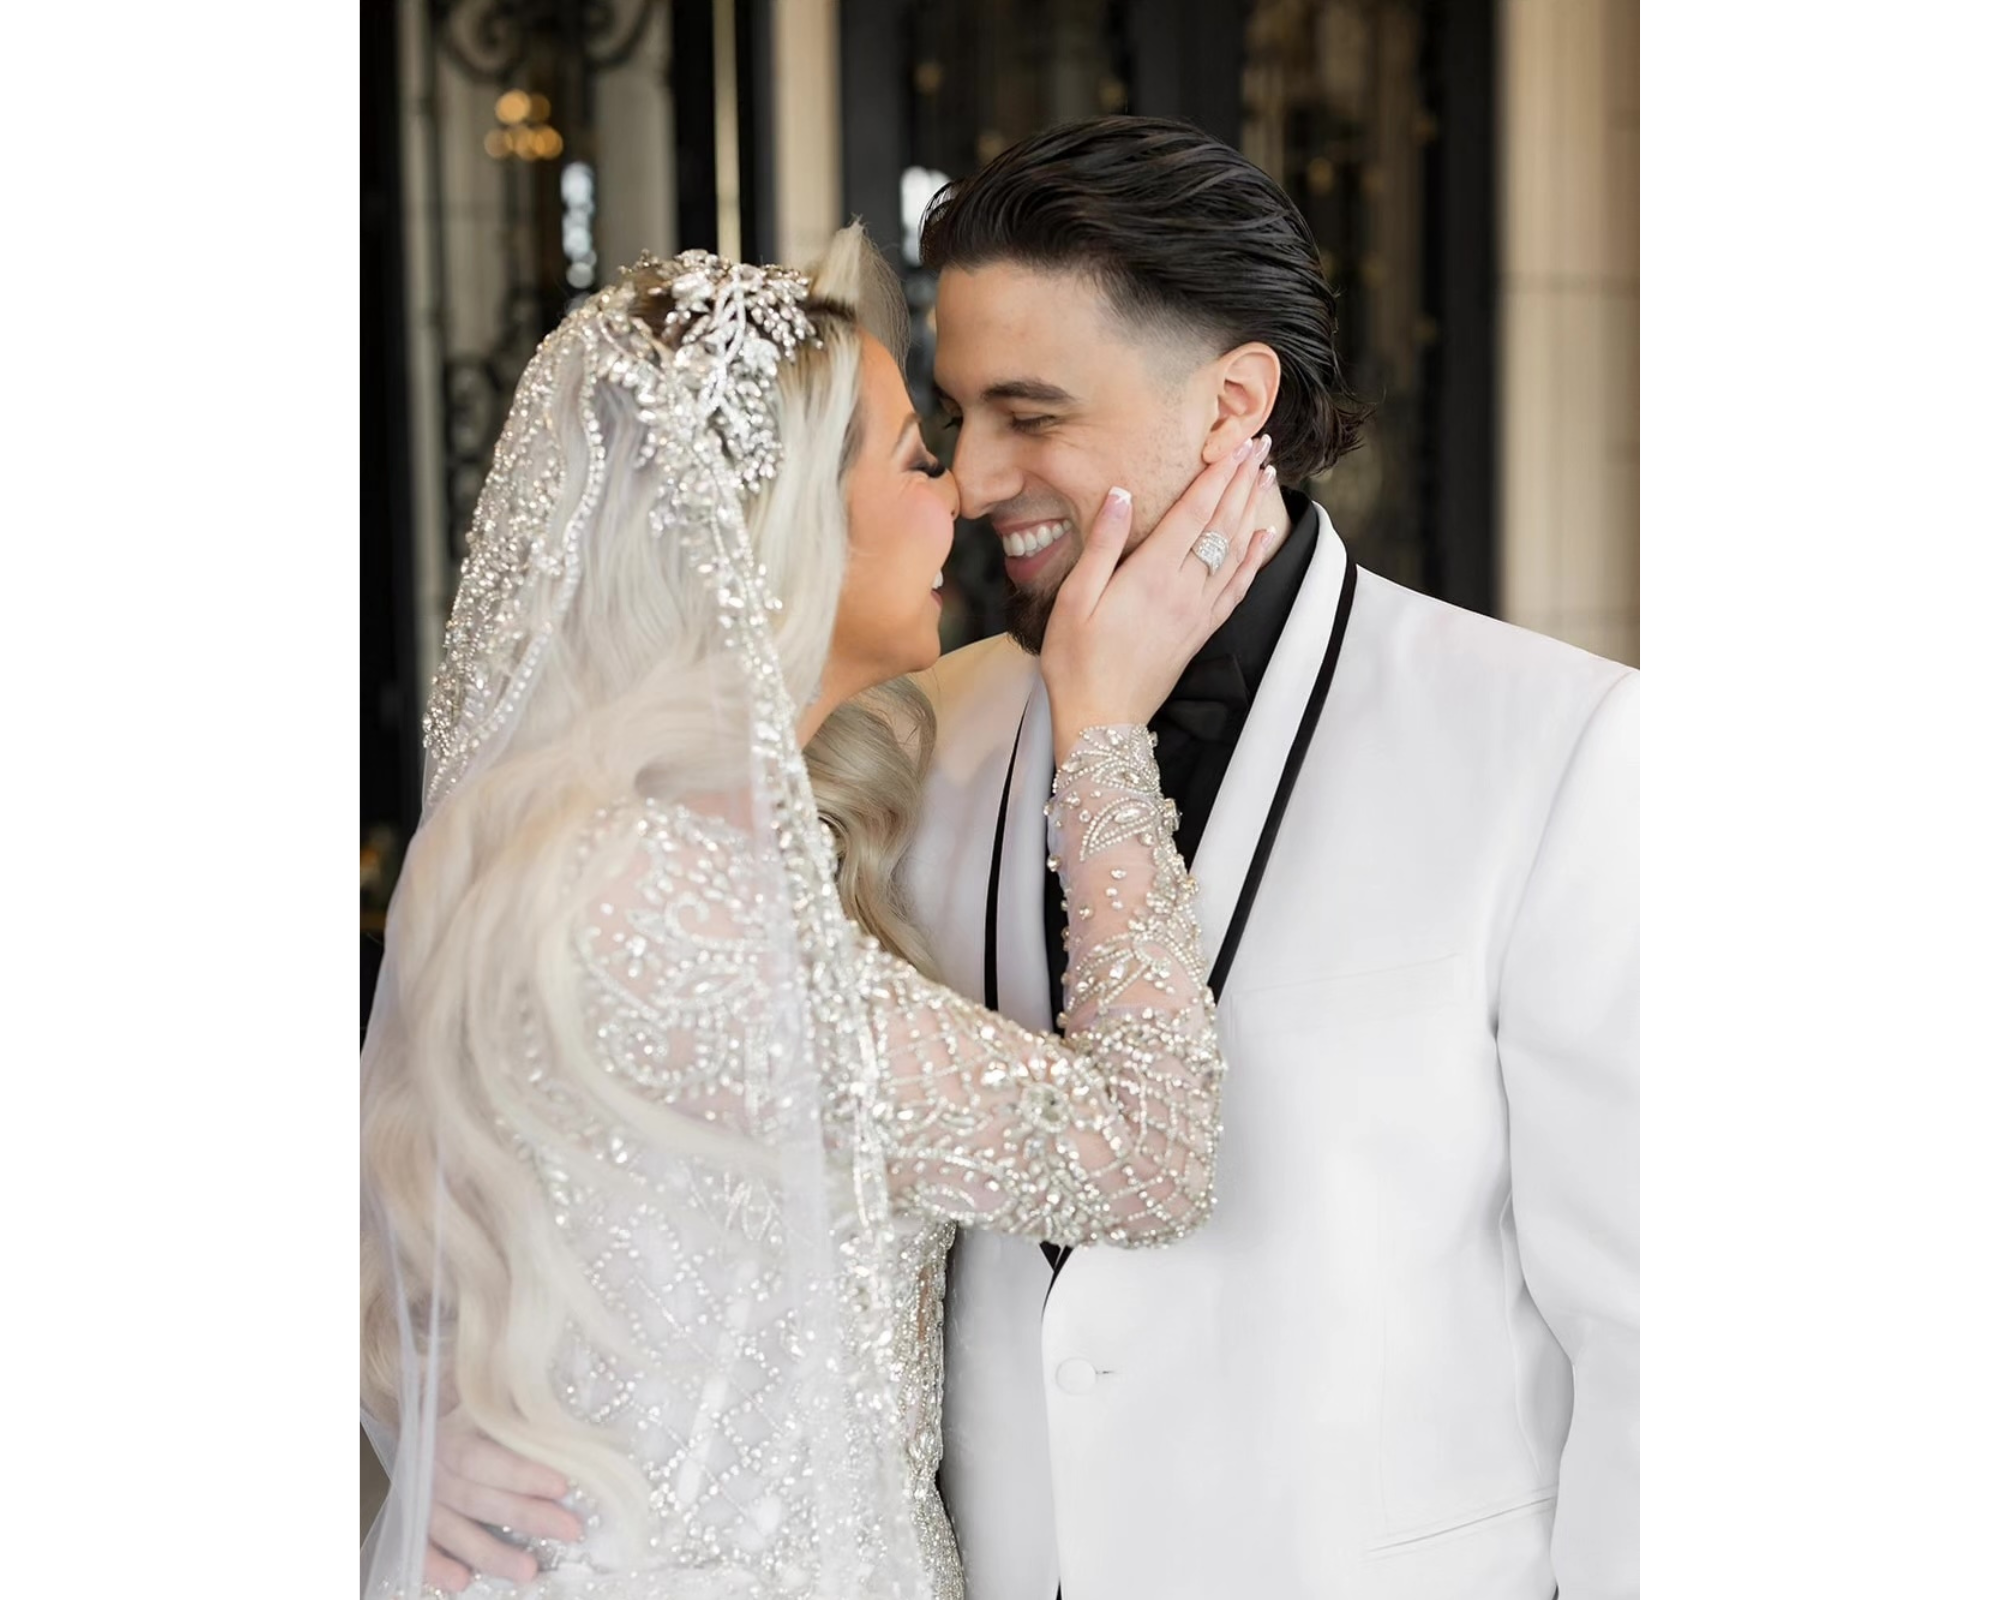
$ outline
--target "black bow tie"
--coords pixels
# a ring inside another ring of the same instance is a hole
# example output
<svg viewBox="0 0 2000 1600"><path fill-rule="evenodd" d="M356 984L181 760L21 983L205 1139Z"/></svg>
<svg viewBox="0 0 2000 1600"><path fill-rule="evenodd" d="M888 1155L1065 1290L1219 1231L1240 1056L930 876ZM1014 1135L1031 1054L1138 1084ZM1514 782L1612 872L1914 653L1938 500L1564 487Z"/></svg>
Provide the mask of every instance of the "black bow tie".
<svg viewBox="0 0 2000 1600"><path fill-rule="evenodd" d="M1163 732L1170 725L1198 742L1216 742L1226 734L1233 713L1248 706L1251 697L1235 656L1226 654L1192 661L1161 708L1157 719Z"/></svg>

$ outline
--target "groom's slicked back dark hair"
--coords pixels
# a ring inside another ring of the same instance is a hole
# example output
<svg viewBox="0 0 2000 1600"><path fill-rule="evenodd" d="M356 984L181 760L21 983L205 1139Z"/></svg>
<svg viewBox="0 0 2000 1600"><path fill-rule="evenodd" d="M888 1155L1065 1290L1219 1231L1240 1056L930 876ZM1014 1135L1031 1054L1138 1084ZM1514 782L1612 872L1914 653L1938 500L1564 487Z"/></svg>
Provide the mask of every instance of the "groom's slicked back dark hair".
<svg viewBox="0 0 2000 1600"><path fill-rule="evenodd" d="M1271 345L1281 361L1281 388L1267 427L1279 481L1293 484L1324 470L1356 443L1366 413L1345 388L1334 350L1334 297L1322 274L1318 249L1298 208L1282 188L1239 152L1186 122L1118 115L1054 127L1009 148L979 171L940 190L925 213L921 242L922 264L934 271L1006 262L1088 276L1136 329L1177 330L1213 343L1214 354L1253 340Z"/></svg>

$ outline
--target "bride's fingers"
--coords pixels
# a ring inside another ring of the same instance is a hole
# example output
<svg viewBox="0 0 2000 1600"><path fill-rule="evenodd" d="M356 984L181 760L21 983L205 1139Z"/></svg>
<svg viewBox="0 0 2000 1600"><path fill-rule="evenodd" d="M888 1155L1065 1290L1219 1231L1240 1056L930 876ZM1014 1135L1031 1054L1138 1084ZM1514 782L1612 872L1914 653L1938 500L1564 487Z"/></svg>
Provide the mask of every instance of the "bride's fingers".
<svg viewBox="0 0 2000 1600"><path fill-rule="evenodd" d="M1246 593L1256 575L1267 561L1277 537L1277 529L1270 527L1255 529L1247 542L1244 555L1233 571L1229 572L1215 601L1212 613L1212 627L1219 627L1232 613Z"/></svg>
<svg viewBox="0 0 2000 1600"><path fill-rule="evenodd" d="M1224 562L1206 575L1205 593L1212 601L1235 579L1240 565L1248 565L1253 578L1258 564L1250 561L1250 546L1265 491L1275 482L1275 470L1260 459L1269 447L1268 437L1244 464L1246 471L1237 474L1244 482L1233 481L1217 511L1214 528L1228 543L1228 555Z"/></svg>
<svg viewBox="0 0 2000 1600"><path fill-rule="evenodd" d="M1267 434L1252 441L1252 449L1229 479L1222 496L1203 531L1214 530L1227 540L1234 555L1240 556L1247 551L1249 534L1254 531L1251 520L1255 513L1258 499L1270 479L1270 470L1264 463L1272 443ZM1223 576L1219 568L1216 577Z"/></svg>
<svg viewBox="0 0 2000 1600"><path fill-rule="evenodd" d="M1082 552L1059 589L1056 604L1086 617L1093 611L1123 553L1130 532L1132 516L1132 498L1128 490L1115 486L1108 490L1103 503L1085 537Z"/></svg>

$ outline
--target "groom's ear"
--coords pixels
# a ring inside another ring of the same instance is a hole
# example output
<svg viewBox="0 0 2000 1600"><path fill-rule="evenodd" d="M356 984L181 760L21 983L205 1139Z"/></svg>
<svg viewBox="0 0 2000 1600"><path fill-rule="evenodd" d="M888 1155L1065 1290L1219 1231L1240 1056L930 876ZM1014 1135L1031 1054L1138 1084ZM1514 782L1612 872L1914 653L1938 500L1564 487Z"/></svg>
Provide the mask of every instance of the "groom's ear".
<svg viewBox="0 0 2000 1600"><path fill-rule="evenodd" d="M1281 373L1280 360L1273 348L1261 342L1250 342L1229 350L1209 364L1205 378L1213 411L1202 449L1203 464L1211 464L1228 456L1238 445L1264 431L1278 396Z"/></svg>

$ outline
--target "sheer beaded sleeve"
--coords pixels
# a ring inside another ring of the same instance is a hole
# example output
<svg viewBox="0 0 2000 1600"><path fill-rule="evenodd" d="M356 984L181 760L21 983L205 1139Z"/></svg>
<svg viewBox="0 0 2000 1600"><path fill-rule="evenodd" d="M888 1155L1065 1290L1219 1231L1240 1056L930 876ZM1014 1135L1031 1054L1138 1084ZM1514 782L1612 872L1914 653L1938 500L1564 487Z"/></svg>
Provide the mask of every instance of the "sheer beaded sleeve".
<svg viewBox="0 0 2000 1600"><path fill-rule="evenodd" d="M1089 729L1059 769L1048 813L1052 864L1060 875L1068 916L1064 1038L1047 1037L1010 1023L879 951L871 952L878 1039L889 1060L891 1179L904 1205L935 1216L1061 1243L1158 1243L1177 1238L1205 1219L1210 1205L1219 1123L1220 1060L1194 910L1193 887L1173 843L1174 809L1162 794L1147 729Z"/></svg>
<svg viewBox="0 0 2000 1600"><path fill-rule="evenodd" d="M1202 1222L1211 1204L1222 1070L1188 876L1173 844L1174 807L1162 794L1146 728L1090 729L1058 771L1048 811L1050 847L1068 907L1065 1037L1042 1035L986 1010L867 941L861 953L876 1051L886 1064L884 1104L854 1108L884 1130L892 1192L899 1209L1067 1244L1168 1242ZM641 846L586 911L579 944L592 1039L607 1069L648 1095L708 1124L756 1138L766 1129L769 1093L757 1070L770 997L771 904L748 869L754 847L739 828L681 807L652 807L607 819L597 838L625 834Z"/></svg>

